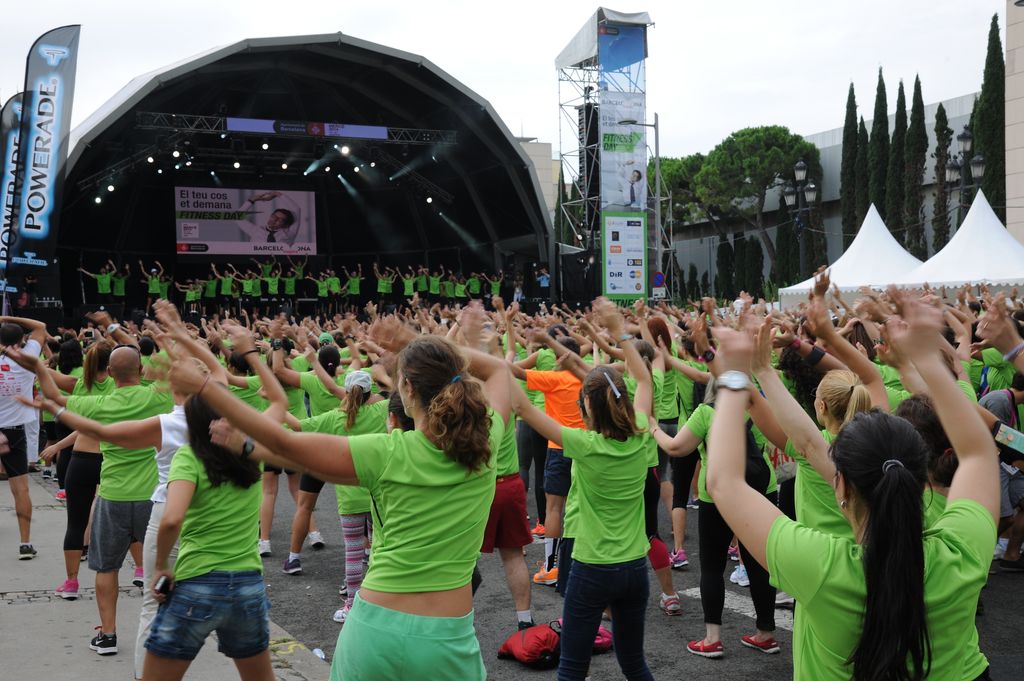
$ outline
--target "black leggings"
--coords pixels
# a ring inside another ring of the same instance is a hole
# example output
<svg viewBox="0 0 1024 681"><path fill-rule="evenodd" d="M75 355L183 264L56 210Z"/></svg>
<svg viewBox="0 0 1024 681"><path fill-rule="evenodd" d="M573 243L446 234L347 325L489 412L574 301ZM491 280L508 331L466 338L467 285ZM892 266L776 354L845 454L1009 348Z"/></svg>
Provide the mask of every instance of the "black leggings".
<svg viewBox="0 0 1024 681"><path fill-rule="evenodd" d="M519 473L524 483L527 493L530 488L529 474L532 465L534 472L534 490L537 509L538 521L542 526L546 519L546 499L544 489L544 473L547 450L547 440L524 421L519 421L516 436L519 461Z"/></svg>
<svg viewBox="0 0 1024 681"><path fill-rule="evenodd" d="M59 489L65 489L66 475L73 448L73 446L61 450L56 457L56 473ZM55 429L56 441L60 441L69 435L71 431L61 423L55 422Z"/></svg>
<svg viewBox="0 0 1024 681"><path fill-rule="evenodd" d="M671 472L671 480L673 487L672 508L687 508L693 476L696 470L697 463L700 458L698 453L695 451L687 456L670 458Z"/></svg>
<svg viewBox="0 0 1024 681"><path fill-rule="evenodd" d="M660 482L656 467L652 467L648 469L645 481L644 496L644 505L645 527L646 536L649 540L658 537L658 515L660 496Z"/></svg>
<svg viewBox="0 0 1024 681"><path fill-rule="evenodd" d="M88 453L74 451L70 453L65 484L67 524L63 547L64 551L84 549L84 533L88 524L96 489L100 482L100 472L102 461L102 455L98 453Z"/></svg>
<svg viewBox="0 0 1024 681"><path fill-rule="evenodd" d="M715 504L699 501L698 527L699 531L700 585L701 600L705 623L721 625L725 593L724 572L728 558L727 551L734 533L717 510ZM762 631L775 631L774 613L776 589L770 585L768 572L752 557L741 542L739 548L750 582L750 592L756 614L756 627Z"/></svg>
<svg viewBox="0 0 1024 681"><path fill-rule="evenodd" d="M795 505L795 477L778 484L778 506L781 511L792 520L796 520Z"/></svg>

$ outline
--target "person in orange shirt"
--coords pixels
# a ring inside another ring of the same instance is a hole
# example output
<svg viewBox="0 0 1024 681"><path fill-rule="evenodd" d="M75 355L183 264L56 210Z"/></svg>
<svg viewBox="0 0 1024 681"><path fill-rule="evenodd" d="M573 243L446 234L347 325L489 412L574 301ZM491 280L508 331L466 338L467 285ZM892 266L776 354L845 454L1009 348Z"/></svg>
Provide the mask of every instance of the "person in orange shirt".
<svg viewBox="0 0 1024 681"><path fill-rule="evenodd" d="M545 531L545 559L534 579L536 584L555 585L558 580L557 556L558 541L563 535L562 518L571 481L571 460L563 456L562 447L549 440L544 471L544 486L546 506ZM545 397L545 413L563 426L582 429L586 428L579 405L581 380L574 372L564 369L553 371L525 370L512 364L512 372L517 379L525 380L527 389L542 391ZM554 350L559 357L570 353L578 357L580 348L577 340L563 335L556 340L546 336L546 344Z"/></svg>

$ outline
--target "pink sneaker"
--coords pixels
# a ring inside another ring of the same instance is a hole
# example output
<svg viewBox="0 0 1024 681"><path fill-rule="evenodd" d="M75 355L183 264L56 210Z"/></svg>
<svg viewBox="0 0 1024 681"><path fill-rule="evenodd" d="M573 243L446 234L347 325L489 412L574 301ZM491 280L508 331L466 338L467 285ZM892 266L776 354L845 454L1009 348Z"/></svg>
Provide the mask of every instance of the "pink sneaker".
<svg viewBox="0 0 1024 681"><path fill-rule="evenodd" d="M144 571L142 567L136 567L134 571L133 584L140 588L144 586Z"/></svg>
<svg viewBox="0 0 1024 681"><path fill-rule="evenodd" d="M65 600L74 600L78 598L78 590L79 584L77 579L67 579L62 585L55 590L55 594Z"/></svg>
<svg viewBox="0 0 1024 681"><path fill-rule="evenodd" d="M729 558L733 561L739 561L740 557L738 546L730 546L728 549L728 554Z"/></svg>
<svg viewBox="0 0 1024 681"><path fill-rule="evenodd" d="M56 494L55 495L55 499L59 501L66 501L66 492L63 490L58 490Z"/></svg>
<svg viewBox="0 0 1024 681"><path fill-rule="evenodd" d="M681 569L688 566L689 564L688 558L684 548L673 552L670 555L671 569Z"/></svg>

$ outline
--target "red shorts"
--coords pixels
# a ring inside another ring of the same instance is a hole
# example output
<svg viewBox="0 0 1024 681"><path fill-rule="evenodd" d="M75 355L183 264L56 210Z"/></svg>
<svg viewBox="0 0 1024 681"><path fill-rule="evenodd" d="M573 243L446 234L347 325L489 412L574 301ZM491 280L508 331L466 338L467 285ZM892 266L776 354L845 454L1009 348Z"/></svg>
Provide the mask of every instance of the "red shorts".
<svg viewBox="0 0 1024 681"><path fill-rule="evenodd" d="M497 478L496 489L482 543L481 553L492 553L495 548L512 548L519 549L532 543L533 539L528 525L526 503L526 491L521 477L517 474Z"/></svg>

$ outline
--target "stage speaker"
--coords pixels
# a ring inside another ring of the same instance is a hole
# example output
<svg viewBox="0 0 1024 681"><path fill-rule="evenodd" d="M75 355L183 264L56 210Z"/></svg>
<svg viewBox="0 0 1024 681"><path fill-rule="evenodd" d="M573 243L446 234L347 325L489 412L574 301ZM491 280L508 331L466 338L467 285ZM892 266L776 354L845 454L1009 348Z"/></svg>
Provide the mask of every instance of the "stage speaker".
<svg viewBox="0 0 1024 681"><path fill-rule="evenodd" d="M26 307L18 310L16 314L31 319L37 320L45 323L49 332L54 335L57 335L57 328L65 323L63 308L57 307Z"/></svg>

